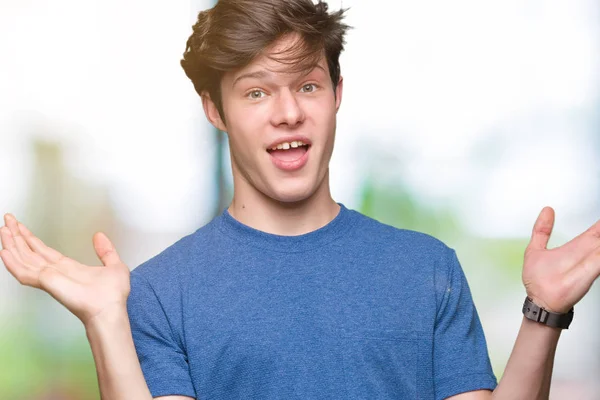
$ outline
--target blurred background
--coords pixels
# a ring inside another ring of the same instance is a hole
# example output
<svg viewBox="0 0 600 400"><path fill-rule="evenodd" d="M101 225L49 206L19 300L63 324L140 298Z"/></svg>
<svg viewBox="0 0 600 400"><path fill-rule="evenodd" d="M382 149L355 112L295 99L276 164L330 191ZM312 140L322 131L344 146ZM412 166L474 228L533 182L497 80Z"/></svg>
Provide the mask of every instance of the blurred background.
<svg viewBox="0 0 600 400"><path fill-rule="evenodd" d="M339 114L336 148L331 165L331 182L334 199L390 225L431 233L457 250L482 320L495 373L500 379L521 321L520 309L525 293L520 280L523 253L534 222L543 205L553 206L557 216L551 247L561 245L600 219L600 3L595 0L505 0L500 2L424 0L420 1L330 1L330 10L348 6L347 22L352 25L341 61L345 83L343 104ZM0 213L12 212L49 245L84 263L98 264L90 241L94 232L103 230L113 239L127 264L133 268L206 223L227 204L232 194L227 139L213 131L203 115L200 101L178 63L198 11L212 6L212 1L4 0L0 1ZM46 294L20 285L4 268L0 269L0 399L99 399L93 360L81 323ZM597 283L578 306L573 326L562 335L556 358L552 399L600 399L600 292Z"/></svg>

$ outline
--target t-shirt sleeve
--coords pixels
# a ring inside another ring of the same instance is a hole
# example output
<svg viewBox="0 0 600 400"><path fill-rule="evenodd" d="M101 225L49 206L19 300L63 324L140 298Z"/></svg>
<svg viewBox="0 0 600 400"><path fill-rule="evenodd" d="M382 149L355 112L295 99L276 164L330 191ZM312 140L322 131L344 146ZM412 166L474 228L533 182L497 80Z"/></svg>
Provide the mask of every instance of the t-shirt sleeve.
<svg viewBox="0 0 600 400"><path fill-rule="evenodd" d="M454 250L449 249L446 257L447 277L441 287L444 291L437 315L434 336L434 379L436 399L443 399L461 393L477 390L487 389L491 390L495 389L497 382L492 370L482 326L467 283L466 278Z"/></svg>
<svg viewBox="0 0 600 400"><path fill-rule="evenodd" d="M173 395L196 397L189 371L186 352L181 344L176 340L164 309L151 285L144 277L138 274L131 273L131 289L127 305L134 343L145 379L153 397Z"/></svg>

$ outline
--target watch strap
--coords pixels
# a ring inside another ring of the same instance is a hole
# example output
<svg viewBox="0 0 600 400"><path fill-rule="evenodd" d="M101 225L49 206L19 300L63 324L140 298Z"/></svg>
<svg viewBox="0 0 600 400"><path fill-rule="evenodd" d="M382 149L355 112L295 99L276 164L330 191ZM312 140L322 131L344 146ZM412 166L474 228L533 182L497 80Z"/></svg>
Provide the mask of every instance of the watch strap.
<svg viewBox="0 0 600 400"><path fill-rule="evenodd" d="M548 311L534 303L532 299L527 296L524 302L522 311L525 317L529 319L548 326L563 329L567 329L572 321L574 315L574 311L573 307L568 313L556 313Z"/></svg>

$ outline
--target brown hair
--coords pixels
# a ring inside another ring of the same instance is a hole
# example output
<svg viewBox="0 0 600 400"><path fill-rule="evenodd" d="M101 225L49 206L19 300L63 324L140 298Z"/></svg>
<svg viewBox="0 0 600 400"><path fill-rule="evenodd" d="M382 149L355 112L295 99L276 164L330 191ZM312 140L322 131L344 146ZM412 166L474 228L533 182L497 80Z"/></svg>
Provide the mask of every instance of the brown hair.
<svg viewBox="0 0 600 400"><path fill-rule="evenodd" d="M219 0L213 8L200 12L197 21L193 26L193 32L187 42L181 65L193 83L196 91L201 96L207 92L219 111L221 118L225 121L223 111L220 84L224 73L242 68L247 65L267 48L284 35L294 33L299 34L300 39L291 47L273 57L278 61L290 66L294 72L307 71L315 67L324 52L335 91L340 75L339 57L344 45L344 35L349 27L342 22L345 10L329 13L327 4L319 0L316 5L312 0Z"/></svg>

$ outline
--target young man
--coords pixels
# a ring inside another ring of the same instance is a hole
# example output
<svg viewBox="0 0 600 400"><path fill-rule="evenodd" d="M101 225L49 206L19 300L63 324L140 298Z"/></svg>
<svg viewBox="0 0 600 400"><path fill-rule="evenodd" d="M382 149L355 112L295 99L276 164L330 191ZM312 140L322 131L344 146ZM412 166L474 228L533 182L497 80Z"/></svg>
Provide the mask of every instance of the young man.
<svg viewBox="0 0 600 400"><path fill-rule="evenodd" d="M0 254L7 268L21 283L47 291L83 321L94 354L103 399L406 399L539 399L548 397L554 353L562 329L570 322L572 306L582 298L600 273L600 222L559 249L545 249L555 220L552 208L545 208L537 219L524 261L523 279L528 297L523 323L503 377L498 386L490 367L483 332L464 276L454 251L430 236L384 225L336 203L329 194L328 167L334 144L336 115L342 100L343 84L338 61L347 27L342 22L343 12L328 13L325 3L314 4L311 0L221 0L213 9L201 12L181 63L201 97L209 122L229 135L235 195L229 208L221 215L130 273L104 234L94 235L94 248L105 266L90 269L46 246L13 217L6 214Z"/></svg>

